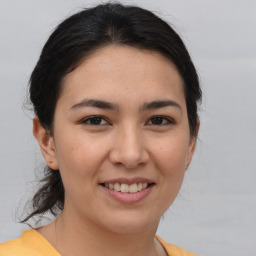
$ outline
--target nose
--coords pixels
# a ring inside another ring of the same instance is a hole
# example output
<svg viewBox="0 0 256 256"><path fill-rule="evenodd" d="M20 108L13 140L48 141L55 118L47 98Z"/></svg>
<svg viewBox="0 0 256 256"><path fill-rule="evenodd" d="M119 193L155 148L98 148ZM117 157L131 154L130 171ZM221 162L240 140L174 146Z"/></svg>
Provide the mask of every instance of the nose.
<svg viewBox="0 0 256 256"><path fill-rule="evenodd" d="M149 161L149 155L146 146L145 140L142 135L138 128L132 127L126 127L125 129L121 129L117 131L113 139L112 144L113 142L113 147L109 155L110 161L115 165L121 165L128 169L136 168L136 167L144 165Z"/></svg>

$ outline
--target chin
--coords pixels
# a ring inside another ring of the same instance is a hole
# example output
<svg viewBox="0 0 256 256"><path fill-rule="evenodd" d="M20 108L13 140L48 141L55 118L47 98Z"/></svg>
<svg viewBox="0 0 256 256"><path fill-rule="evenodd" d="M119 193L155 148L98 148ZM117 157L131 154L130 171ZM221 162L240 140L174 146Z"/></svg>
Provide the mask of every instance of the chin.
<svg viewBox="0 0 256 256"><path fill-rule="evenodd" d="M123 234L123 235L127 234L132 234L141 233L149 230L156 229L159 223L161 215L159 218L153 217L152 214L139 213L129 212L129 211L125 213L121 213L117 215L113 214L111 219L108 218L104 219L106 228L112 232L115 233Z"/></svg>

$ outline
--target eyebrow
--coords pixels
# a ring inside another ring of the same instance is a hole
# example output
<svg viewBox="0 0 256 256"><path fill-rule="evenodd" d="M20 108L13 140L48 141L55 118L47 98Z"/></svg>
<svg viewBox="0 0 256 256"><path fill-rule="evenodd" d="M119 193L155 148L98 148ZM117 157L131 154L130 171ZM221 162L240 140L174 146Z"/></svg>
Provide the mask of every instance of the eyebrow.
<svg viewBox="0 0 256 256"><path fill-rule="evenodd" d="M108 102L107 102L103 100L89 99L85 99L80 102L74 105L69 109L72 110L82 107L94 107L104 109L117 110L118 108L119 107L115 104Z"/></svg>
<svg viewBox="0 0 256 256"><path fill-rule="evenodd" d="M172 100L155 100L157 101L153 101L148 103L144 103L141 109L143 111L148 110L161 108L170 106L178 108L182 111L182 109L181 105L180 105L176 102Z"/></svg>
<svg viewBox="0 0 256 256"><path fill-rule="evenodd" d="M119 109L119 106L113 103L108 102L103 100L91 99L85 99L80 102L74 105L69 109L72 110L83 107L94 107L102 109L117 110ZM155 100L155 101L144 103L140 109L140 111L143 111L155 109L162 108L170 106L175 107L181 110L182 112L182 107L176 102L172 100Z"/></svg>

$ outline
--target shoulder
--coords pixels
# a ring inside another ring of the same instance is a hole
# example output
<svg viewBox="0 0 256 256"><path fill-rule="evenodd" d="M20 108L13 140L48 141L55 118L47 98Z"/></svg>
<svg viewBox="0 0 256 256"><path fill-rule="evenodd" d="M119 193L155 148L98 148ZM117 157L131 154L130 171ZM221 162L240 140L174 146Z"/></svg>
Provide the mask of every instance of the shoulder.
<svg viewBox="0 0 256 256"><path fill-rule="evenodd" d="M157 239L162 245L168 254L168 256L199 256L199 255L192 253L189 252L177 246L170 243L165 242L165 241L158 236L156 236Z"/></svg>
<svg viewBox="0 0 256 256"><path fill-rule="evenodd" d="M0 256L42 256L47 255L56 256L60 256L60 255L51 245L48 241L35 230L33 229L32 229L27 231L23 232L20 238L15 239L2 243L0 243Z"/></svg>
<svg viewBox="0 0 256 256"><path fill-rule="evenodd" d="M27 241L27 239L24 240L24 234L25 236L29 233L30 237L32 235L33 237L33 232L31 229L30 231L26 231L22 234L20 238L18 238L2 243L0 243L0 256L34 256L41 255L31 248L30 247L30 243L31 245L32 241Z"/></svg>

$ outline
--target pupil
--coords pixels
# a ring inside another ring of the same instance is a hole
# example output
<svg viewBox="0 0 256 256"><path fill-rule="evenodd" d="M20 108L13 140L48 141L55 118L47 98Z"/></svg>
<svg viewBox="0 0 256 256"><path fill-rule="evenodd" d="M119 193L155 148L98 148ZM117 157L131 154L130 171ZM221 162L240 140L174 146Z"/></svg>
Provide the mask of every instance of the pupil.
<svg viewBox="0 0 256 256"><path fill-rule="evenodd" d="M101 123L101 117L93 117L90 122L91 122L91 124L97 125Z"/></svg>
<svg viewBox="0 0 256 256"><path fill-rule="evenodd" d="M162 124L163 118L161 117L154 117L152 121L153 124Z"/></svg>

